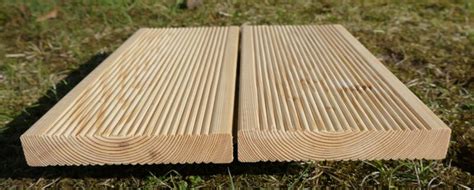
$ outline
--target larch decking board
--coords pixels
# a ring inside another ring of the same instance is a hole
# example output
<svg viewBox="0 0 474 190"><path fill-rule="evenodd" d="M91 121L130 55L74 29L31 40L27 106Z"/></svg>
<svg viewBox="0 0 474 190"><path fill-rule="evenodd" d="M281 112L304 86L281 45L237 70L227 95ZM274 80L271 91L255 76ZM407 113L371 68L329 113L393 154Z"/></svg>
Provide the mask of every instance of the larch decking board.
<svg viewBox="0 0 474 190"><path fill-rule="evenodd" d="M238 144L238 159L244 162L273 161L312 160L400 159L440 159L446 156L451 130L426 106L345 29L339 25L323 25L321 26L244 26L242 30L241 49Z"/></svg>
<svg viewBox="0 0 474 190"><path fill-rule="evenodd" d="M239 27L200 27L191 28L140 29L61 100L26 132L20 137L27 162L30 166L65 165L187 163L228 163L233 160L232 135L232 121L237 62Z"/></svg>

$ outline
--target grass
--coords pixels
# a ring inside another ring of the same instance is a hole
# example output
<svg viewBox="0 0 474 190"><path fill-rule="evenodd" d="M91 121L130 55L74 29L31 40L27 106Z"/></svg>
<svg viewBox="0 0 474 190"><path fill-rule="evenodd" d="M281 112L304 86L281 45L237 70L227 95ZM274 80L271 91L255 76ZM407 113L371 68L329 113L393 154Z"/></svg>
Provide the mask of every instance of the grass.
<svg viewBox="0 0 474 190"><path fill-rule="evenodd" d="M473 187L474 157L474 68L474 4L469 1L427 3L423 2L413 3L396 2L392 3L361 1L357 3L297 1L289 3L274 2L230 1L215 3L206 3L196 9L190 10L182 9L179 1L162 2L146 1L77 1L73 2L32 0L22 2L0 1L0 187L102 188L139 187L150 189L158 187L169 188L214 187L220 188L257 187L287 187L298 188L315 186L382 187L396 187L400 186L420 188L453 186L458 188ZM236 162L225 165L178 165L59 167L31 168L26 165L18 137L135 31L141 27L166 27L259 24L326 24L340 23L349 30L453 130L450 148L446 159L438 161L419 160L415 161L362 161L266 163L248 164ZM42 21L36 19L55 9L59 10L56 17Z"/></svg>

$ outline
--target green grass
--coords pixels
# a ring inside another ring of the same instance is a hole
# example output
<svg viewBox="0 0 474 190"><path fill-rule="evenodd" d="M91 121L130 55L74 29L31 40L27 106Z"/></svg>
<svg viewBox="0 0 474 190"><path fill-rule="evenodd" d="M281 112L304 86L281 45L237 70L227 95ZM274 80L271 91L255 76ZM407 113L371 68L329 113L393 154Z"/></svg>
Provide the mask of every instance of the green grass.
<svg viewBox="0 0 474 190"><path fill-rule="evenodd" d="M180 9L180 0L161 3L150 1L77 1L70 3L59 1L37 1L0 1L0 187L73 187L98 188L141 187L145 189L160 187L182 188L201 187L294 187L329 186L370 187L377 186L392 187L403 186L424 188L437 186L474 187L474 177L468 172L474 172L474 67L474 4L469 1L426 3L410 3L396 2L392 4L362 1L358 3L297 1L286 3L240 1L236 0L217 3L207 3L193 10ZM26 165L18 137L134 32L141 27L166 27L259 24L324 24L341 23L350 31L403 82L429 106L453 131L447 159L439 161L363 161L264 163L248 164L236 162L224 165L176 165L59 167L31 168ZM50 11L56 6L59 11L57 17L41 22L36 22L36 18Z"/></svg>

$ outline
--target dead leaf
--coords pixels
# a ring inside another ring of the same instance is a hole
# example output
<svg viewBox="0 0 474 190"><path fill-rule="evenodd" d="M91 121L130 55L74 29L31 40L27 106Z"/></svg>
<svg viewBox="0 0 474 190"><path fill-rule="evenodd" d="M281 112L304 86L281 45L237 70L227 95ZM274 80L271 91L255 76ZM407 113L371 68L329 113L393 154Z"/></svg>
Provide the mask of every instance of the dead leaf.
<svg viewBox="0 0 474 190"><path fill-rule="evenodd" d="M23 17L29 17L30 13L28 7L26 5L22 4L18 7Z"/></svg>
<svg viewBox="0 0 474 190"><path fill-rule="evenodd" d="M190 9L194 9L202 4L202 0L187 0L186 3L186 8Z"/></svg>
<svg viewBox="0 0 474 190"><path fill-rule="evenodd" d="M49 19L56 18L58 15L59 9L58 7L54 7L51 11L43 15L38 17L36 20L37 22L41 22Z"/></svg>

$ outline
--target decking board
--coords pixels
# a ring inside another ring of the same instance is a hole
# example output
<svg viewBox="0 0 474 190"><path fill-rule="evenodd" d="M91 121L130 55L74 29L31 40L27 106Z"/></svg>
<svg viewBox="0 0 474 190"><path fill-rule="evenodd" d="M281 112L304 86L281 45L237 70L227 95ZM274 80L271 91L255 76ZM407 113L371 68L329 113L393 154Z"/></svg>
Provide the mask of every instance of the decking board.
<svg viewBox="0 0 474 190"><path fill-rule="evenodd" d="M240 71L238 145L238 159L244 162L309 160L404 159L440 159L446 156L451 131L438 117L343 27L339 25L323 25L321 26L244 26L242 30Z"/></svg>
<svg viewBox="0 0 474 190"><path fill-rule="evenodd" d="M25 133L20 137L27 162L30 166L65 165L140 164L171 163L228 163L233 160L232 135L232 121L237 62L239 27L200 27L190 28L140 29L63 98Z"/></svg>

